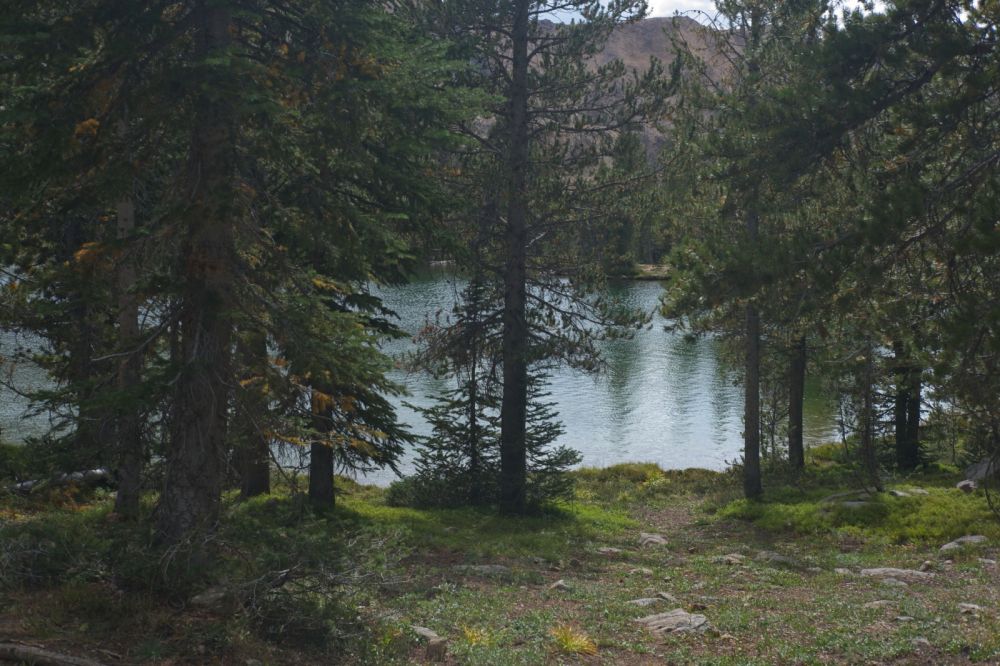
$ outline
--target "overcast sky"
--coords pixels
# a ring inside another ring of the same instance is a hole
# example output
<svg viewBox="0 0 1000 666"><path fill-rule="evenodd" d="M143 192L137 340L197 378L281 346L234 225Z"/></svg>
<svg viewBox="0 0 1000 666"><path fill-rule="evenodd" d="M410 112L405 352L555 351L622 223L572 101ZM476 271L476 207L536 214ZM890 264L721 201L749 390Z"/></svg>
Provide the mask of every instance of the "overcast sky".
<svg viewBox="0 0 1000 666"><path fill-rule="evenodd" d="M673 16L677 11L684 12L691 10L700 10L706 12L710 15L714 14L714 4L713 0L649 0L650 16ZM698 18L693 13L691 18Z"/></svg>

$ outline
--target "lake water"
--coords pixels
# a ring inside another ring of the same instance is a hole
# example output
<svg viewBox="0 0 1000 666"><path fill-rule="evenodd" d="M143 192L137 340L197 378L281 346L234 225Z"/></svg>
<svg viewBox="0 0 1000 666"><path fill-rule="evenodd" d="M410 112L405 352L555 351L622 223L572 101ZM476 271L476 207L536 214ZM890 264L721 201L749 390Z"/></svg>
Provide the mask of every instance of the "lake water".
<svg viewBox="0 0 1000 666"><path fill-rule="evenodd" d="M621 462L654 462L667 469L701 467L718 470L740 457L742 446L742 391L733 372L721 359L719 342L711 338L690 339L664 329L665 320L655 314L651 326L630 339L608 342L603 347L607 369L596 376L565 368L552 371L548 387L566 431L559 442L580 451L585 466L606 466ZM459 284L440 273L380 292L386 304L399 315L402 328L412 335L436 312L449 313ZM403 400L422 406L430 404L433 395L450 384L421 373L394 372L392 378L406 386L411 395L397 401L401 419L419 434L429 434L429 428L419 414L402 404ZM8 442L43 433L49 425L46 417L24 418L26 402L8 390L0 388L0 433ZM804 426L807 445L834 439L834 416L832 407L813 391L808 391ZM634 306L654 314L662 288L658 282L629 281L615 286L616 294ZM38 369L24 364L5 374L5 379L24 389L45 385L45 377ZM9 356L15 344L31 346L32 340L16 340L8 334L0 337L0 354ZM398 355L414 349L413 341L403 338L386 346L389 353ZM366 480L384 485L396 477L389 471L368 476ZM405 457L401 470L410 471L412 455Z"/></svg>
<svg viewBox="0 0 1000 666"><path fill-rule="evenodd" d="M667 469L698 467L720 470L742 455L742 390L733 371L720 359L720 342L711 338L691 338L664 329L666 321L656 313L662 287L658 282L630 281L613 286L615 293L633 306L654 314L651 325L629 340L609 341L602 346L607 368L596 376L565 368L551 372L548 390L566 430L559 442L581 452L584 466L606 466L621 462L654 462ZM402 329L415 333L434 312L449 312L458 290L452 279L440 275L428 277L381 292L385 303L399 315ZM835 437L833 408L811 389L806 401L804 435L807 445L829 441ZM430 396L450 384L424 374L396 371L392 378L406 385L411 394L406 401L423 406L431 403ZM400 417L419 434L428 434L429 428L417 412L400 405ZM395 341L388 350L399 355L414 348L411 340ZM394 475L383 473L368 477L371 482L388 483ZM409 458L403 462L403 470L409 470Z"/></svg>

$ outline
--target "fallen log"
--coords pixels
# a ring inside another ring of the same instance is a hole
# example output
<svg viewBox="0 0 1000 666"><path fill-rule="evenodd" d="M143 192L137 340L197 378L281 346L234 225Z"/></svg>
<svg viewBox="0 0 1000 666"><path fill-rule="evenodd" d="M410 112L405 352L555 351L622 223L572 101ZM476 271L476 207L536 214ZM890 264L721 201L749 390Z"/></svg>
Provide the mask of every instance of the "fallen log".
<svg viewBox="0 0 1000 666"><path fill-rule="evenodd" d="M16 662L30 664L34 666L104 666L102 663L85 658L68 655L32 646L16 643L0 642L0 661Z"/></svg>

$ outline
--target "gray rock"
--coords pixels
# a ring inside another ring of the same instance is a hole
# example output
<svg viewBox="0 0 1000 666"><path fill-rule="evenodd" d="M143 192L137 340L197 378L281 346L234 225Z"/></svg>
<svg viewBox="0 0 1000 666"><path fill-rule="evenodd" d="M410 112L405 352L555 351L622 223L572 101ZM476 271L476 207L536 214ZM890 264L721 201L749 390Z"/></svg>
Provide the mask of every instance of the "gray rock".
<svg viewBox="0 0 1000 666"><path fill-rule="evenodd" d="M488 577L510 577L513 571L508 567L504 565L494 564L482 564L480 565L456 565L452 568L457 572L469 575Z"/></svg>
<svg viewBox="0 0 1000 666"><path fill-rule="evenodd" d="M679 603L676 597L669 593L660 591L657 595L660 598L670 603L676 604Z"/></svg>
<svg viewBox="0 0 1000 666"><path fill-rule="evenodd" d="M609 547L605 547L601 547L597 549L597 552L602 555L608 556L620 554L623 552L621 548Z"/></svg>
<svg viewBox="0 0 1000 666"><path fill-rule="evenodd" d="M920 648L927 647L931 647L931 644L929 640L923 637L917 637L912 640L912 644L916 647Z"/></svg>
<svg viewBox="0 0 1000 666"><path fill-rule="evenodd" d="M859 500L854 500L850 501L844 501L839 504L843 507L850 509L859 509L864 508L870 506L870 502Z"/></svg>
<svg viewBox="0 0 1000 666"><path fill-rule="evenodd" d="M908 491L911 495L920 495L925 496L931 494L926 489L920 488L913 488Z"/></svg>
<svg viewBox="0 0 1000 666"><path fill-rule="evenodd" d="M866 577L885 578L883 579L891 578L907 582L923 582L928 581L934 578L934 573L908 569L903 569L888 567L881 567L879 568L862 569L859 574Z"/></svg>
<svg viewBox="0 0 1000 666"><path fill-rule="evenodd" d="M984 544L988 539L982 535L967 535L945 544L940 547L940 552L949 552L959 550L969 545Z"/></svg>
<svg viewBox="0 0 1000 666"><path fill-rule="evenodd" d="M209 609L217 609L230 604L233 600L229 590L221 587L214 587L204 591L192 597L189 602L192 606Z"/></svg>
<svg viewBox="0 0 1000 666"><path fill-rule="evenodd" d="M971 493L975 491L977 487L977 484L974 480L966 479L956 484L956 488L966 493Z"/></svg>
<svg viewBox="0 0 1000 666"><path fill-rule="evenodd" d="M437 633L430 629L419 625L411 625L411 630L420 637L429 641L438 639L442 639Z"/></svg>
<svg viewBox="0 0 1000 666"><path fill-rule="evenodd" d="M876 609L883 608L894 605L895 602L888 600L876 600L863 604L863 608L868 609Z"/></svg>
<svg viewBox="0 0 1000 666"><path fill-rule="evenodd" d="M639 544L641 547L664 546L668 544L666 539L663 535L654 533L640 533Z"/></svg>
<svg viewBox="0 0 1000 666"><path fill-rule="evenodd" d="M961 614L967 614L974 615L984 610L982 606L976 604L970 603L959 603L958 608Z"/></svg>
<svg viewBox="0 0 1000 666"><path fill-rule="evenodd" d="M641 607L646 607L663 604L666 600L659 597L650 597L646 598L641 598L630 600L626 603Z"/></svg>
<svg viewBox="0 0 1000 666"><path fill-rule="evenodd" d="M746 559L746 556L736 553L731 553L726 555L715 558L714 562L730 565L738 565L743 564Z"/></svg>
<svg viewBox="0 0 1000 666"><path fill-rule="evenodd" d="M629 570L628 575L636 575L648 577L653 576L654 574L653 570L645 567L637 567Z"/></svg>
<svg viewBox="0 0 1000 666"><path fill-rule="evenodd" d="M643 625L653 633L659 635L674 633L703 633L711 627L705 615L688 613L682 609L678 608L671 611L641 618L635 621Z"/></svg>
<svg viewBox="0 0 1000 666"><path fill-rule="evenodd" d="M571 586L562 579L560 579L550 585L548 589L554 591L569 591L572 589Z"/></svg>
<svg viewBox="0 0 1000 666"><path fill-rule="evenodd" d="M978 561L983 565L989 567L997 567L997 560L993 559L985 558L978 558Z"/></svg>
<svg viewBox="0 0 1000 666"><path fill-rule="evenodd" d="M823 569L819 567L807 567L806 570L807 572L815 574L822 573Z"/></svg>
<svg viewBox="0 0 1000 666"><path fill-rule="evenodd" d="M775 565L785 566L793 568L801 568L802 564L794 558L777 553L773 551L760 551L757 555L755 559L759 561Z"/></svg>
<svg viewBox="0 0 1000 666"><path fill-rule="evenodd" d="M910 616L901 615L895 617L895 621L900 622L910 622L914 620L914 618Z"/></svg>
<svg viewBox="0 0 1000 666"><path fill-rule="evenodd" d="M884 578L879 582L888 586L903 587L907 587L908 585L906 582L892 577Z"/></svg>
<svg viewBox="0 0 1000 666"><path fill-rule="evenodd" d="M912 496L908 492L896 489L893 489L888 492L891 496L900 498Z"/></svg>
<svg viewBox="0 0 1000 666"><path fill-rule="evenodd" d="M849 569L841 567L834 568L834 573L845 576L850 576L854 573Z"/></svg>
<svg viewBox="0 0 1000 666"><path fill-rule="evenodd" d="M929 560L925 560L920 566L918 570L922 572L927 572L931 570L934 566L933 562Z"/></svg>

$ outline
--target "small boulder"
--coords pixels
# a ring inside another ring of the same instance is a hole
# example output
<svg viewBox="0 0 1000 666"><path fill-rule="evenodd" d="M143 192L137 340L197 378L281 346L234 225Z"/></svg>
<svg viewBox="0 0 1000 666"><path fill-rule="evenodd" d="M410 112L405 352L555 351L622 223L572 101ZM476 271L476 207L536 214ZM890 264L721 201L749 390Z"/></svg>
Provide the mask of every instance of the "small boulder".
<svg viewBox="0 0 1000 666"><path fill-rule="evenodd" d="M834 573L845 576L850 576L854 573L849 569L841 567L834 568Z"/></svg>
<svg viewBox="0 0 1000 666"><path fill-rule="evenodd" d="M990 567L997 567L997 560L988 558L978 558L978 560L983 566Z"/></svg>
<svg viewBox="0 0 1000 666"><path fill-rule="evenodd" d="M977 484L974 480L966 479L956 484L956 488L966 493L971 493L975 491L977 487Z"/></svg>
<svg viewBox="0 0 1000 666"><path fill-rule="evenodd" d="M656 597L649 597L647 598L640 598L627 601L627 603L633 605L641 607L647 607L661 604L665 602L664 598Z"/></svg>
<svg viewBox="0 0 1000 666"><path fill-rule="evenodd" d="M929 640L923 637L917 637L912 640L912 644L917 648L924 648L931 647L931 644Z"/></svg>
<svg viewBox="0 0 1000 666"><path fill-rule="evenodd" d="M637 567L629 570L628 575L636 575L640 576L649 577L653 576L654 574L653 570L646 567Z"/></svg>
<svg viewBox="0 0 1000 666"><path fill-rule="evenodd" d="M212 587L190 598L189 602L191 606L211 610L221 610L233 604L234 599L230 591L222 587Z"/></svg>
<svg viewBox="0 0 1000 666"><path fill-rule="evenodd" d="M671 594L666 592L662 592L656 593L658 597L670 603L677 604L678 602L677 598Z"/></svg>
<svg viewBox="0 0 1000 666"><path fill-rule="evenodd" d="M995 462L989 458L985 458L971 465L965 471L965 477L970 480L978 482L986 480L997 475L1000 470Z"/></svg>
<svg viewBox="0 0 1000 666"><path fill-rule="evenodd" d="M926 489L920 488L913 488L908 491L911 495L919 495L926 496L930 494Z"/></svg>
<svg viewBox="0 0 1000 666"><path fill-rule="evenodd" d="M659 635L675 633L703 633L711 627L705 615L688 613L682 609L678 608L671 611L641 618L635 621L643 625L653 633Z"/></svg>
<svg viewBox="0 0 1000 666"><path fill-rule="evenodd" d="M971 545L984 544L988 539L982 535L966 535L945 544L940 547L940 552L950 552L960 550L965 547Z"/></svg>
<svg viewBox="0 0 1000 666"><path fill-rule="evenodd" d="M442 638L438 634L429 628L417 625L411 625L411 630L418 636L428 641Z"/></svg>
<svg viewBox="0 0 1000 666"><path fill-rule="evenodd" d="M894 602L890 600L876 600L863 604L863 608L868 609L875 609L884 608L890 606L894 604Z"/></svg>
<svg viewBox="0 0 1000 666"><path fill-rule="evenodd" d="M871 505L869 502L860 500L841 501L840 506L845 508L854 510L855 509L860 509L865 508Z"/></svg>
<svg viewBox="0 0 1000 666"><path fill-rule="evenodd" d="M862 569L859 574L866 577L871 577L887 579L895 579L907 582L923 582L928 581L934 578L934 574L930 572L925 572L916 570L887 567L881 567L877 568Z"/></svg>
<svg viewBox="0 0 1000 666"><path fill-rule="evenodd" d="M663 535L654 533L640 533L639 544L641 547L664 546L668 544L667 540Z"/></svg>
<svg viewBox="0 0 1000 666"><path fill-rule="evenodd" d="M564 579L560 579L550 585L547 589L554 591L569 591L572 589L570 585L566 583Z"/></svg>
<svg viewBox="0 0 1000 666"><path fill-rule="evenodd" d="M909 585L906 582L892 577L888 577L890 578L885 578L880 581L883 585L899 587L906 587Z"/></svg>
<svg viewBox="0 0 1000 666"><path fill-rule="evenodd" d="M900 622L910 622L914 620L914 618L910 616L901 615L895 617L895 621Z"/></svg>
<svg viewBox="0 0 1000 666"><path fill-rule="evenodd" d="M732 566L744 564L746 556L736 553L731 553L714 559L716 562Z"/></svg>
<svg viewBox="0 0 1000 666"><path fill-rule="evenodd" d="M620 548L604 546L597 549L597 553L607 556L611 556L620 554L623 552Z"/></svg>
<svg viewBox="0 0 1000 666"><path fill-rule="evenodd" d="M896 489L889 490L889 495L900 498L908 497L912 496L908 492Z"/></svg>
<svg viewBox="0 0 1000 666"><path fill-rule="evenodd" d="M919 567L918 570L922 572L927 572L931 570L934 566L933 562L929 560L925 560Z"/></svg>
<svg viewBox="0 0 1000 666"><path fill-rule="evenodd" d="M958 608L961 614L970 615L975 615L984 610L982 606L976 604L970 603L959 603Z"/></svg>
<svg viewBox="0 0 1000 666"><path fill-rule="evenodd" d="M755 559L759 561L774 565L784 566L794 568L801 568L802 566L800 562L794 558L771 551L760 551L757 555Z"/></svg>

